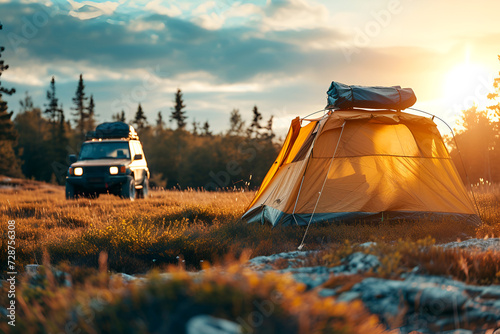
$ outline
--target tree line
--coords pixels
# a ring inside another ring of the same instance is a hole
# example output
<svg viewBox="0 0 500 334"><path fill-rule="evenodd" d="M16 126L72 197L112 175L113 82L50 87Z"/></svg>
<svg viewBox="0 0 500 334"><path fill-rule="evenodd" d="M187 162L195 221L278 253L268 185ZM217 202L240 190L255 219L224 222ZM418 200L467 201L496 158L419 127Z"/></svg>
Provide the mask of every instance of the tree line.
<svg viewBox="0 0 500 334"><path fill-rule="evenodd" d="M192 129L187 130L186 106L181 88L174 94L174 102L169 118L176 123L176 129L167 127L160 110L155 121L151 125L140 103L132 120L127 120L124 111L112 115L111 120L126 122L134 126L142 142L152 176L152 184L160 187L171 188L201 188L210 189L252 187L258 186L278 152L279 147L273 140L275 136L272 127L272 116L266 125L261 124L262 116L256 105L252 110L253 120L247 128L239 109L233 109L229 119L229 128L225 133L213 134L208 121L203 124L192 121ZM53 183L64 184L67 169L69 166L68 155L77 153L86 133L95 129L96 124L95 103L92 95L87 100L83 75L80 76L73 101L71 119L67 120L62 106L57 98L55 77L51 79L47 93L47 102L43 109L34 105L28 92L20 102L20 109L12 123L12 132L16 134L12 139L10 146L15 163L7 171L6 166L0 167L0 174L29 178Z"/></svg>

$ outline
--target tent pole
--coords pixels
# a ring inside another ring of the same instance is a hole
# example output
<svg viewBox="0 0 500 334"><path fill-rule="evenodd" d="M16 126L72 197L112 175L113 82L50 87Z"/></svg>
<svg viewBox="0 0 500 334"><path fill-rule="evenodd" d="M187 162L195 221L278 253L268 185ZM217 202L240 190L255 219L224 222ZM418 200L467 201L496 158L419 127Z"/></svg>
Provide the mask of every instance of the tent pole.
<svg viewBox="0 0 500 334"><path fill-rule="evenodd" d="M320 112L324 112L330 109L321 109L323 110L319 110L308 115L302 118L301 117L301 121L315 114Z"/></svg>
<svg viewBox="0 0 500 334"><path fill-rule="evenodd" d="M344 119L344 122L341 127L342 129L334 152L327 172L320 191L312 213L308 223L307 227L300 245L299 244L298 249L301 250L304 246L304 241L311 223L318 204L324 189L324 187L326 183L327 178L333 164L333 161L337 152L343 132L345 128L346 121Z"/></svg>

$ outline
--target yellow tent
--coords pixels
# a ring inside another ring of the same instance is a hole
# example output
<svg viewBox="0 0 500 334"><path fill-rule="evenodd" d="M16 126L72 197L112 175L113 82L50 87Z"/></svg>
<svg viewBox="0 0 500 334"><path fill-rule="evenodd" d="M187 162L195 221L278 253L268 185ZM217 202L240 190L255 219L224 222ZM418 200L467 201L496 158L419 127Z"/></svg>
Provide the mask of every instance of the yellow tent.
<svg viewBox="0 0 500 334"><path fill-rule="evenodd" d="M345 110L329 111L322 117L315 119L294 119L279 155L270 169L243 218L249 222L267 222L273 225L307 225L312 222L337 221L435 218L443 215L479 222L474 206L459 176L434 122L429 118L392 110L349 109Z"/></svg>

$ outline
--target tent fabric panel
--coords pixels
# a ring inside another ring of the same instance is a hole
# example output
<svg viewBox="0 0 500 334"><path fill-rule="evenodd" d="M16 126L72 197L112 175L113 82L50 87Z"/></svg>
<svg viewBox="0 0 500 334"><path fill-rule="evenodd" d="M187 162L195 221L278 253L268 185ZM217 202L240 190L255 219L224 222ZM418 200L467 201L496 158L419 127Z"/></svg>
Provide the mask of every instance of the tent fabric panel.
<svg viewBox="0 0 500 334"><path fill-rule="evenodd" d="M263 190L258 199L252 203L252 205L249 210L252 210L256 207L267 205L282 211L292 210L295 203L296 195L298 191L300 180L302 177L305 166L304 162L300 161L281 166L277 172L271 184Z"/></svg>
<svg viewBox="0 0 500 334"><path fill-rule="evenodd" d="M388 110L355 110L357 109L347 111L341 110L331 113L323 129L323 131L341 127L345 120L351 121L354 120L368 120L373 123L392 124L401 123L410 124L415 124L439 135L439 133L435 124L430 118L419 116L403 112Z"/></svg>
<svg viewBox="0 0 500 334"><path fill-rule="evenodd" d="M418 124L412 123L407 123L406 125L411 132L419 149L421 156L428 157L437 157L450 158L449 153L439 132L436 127L431 128L425 127Z"/></svg>
<svg viewBox="0 0 500 334"><path fill-rule="evenodd" d="M417 158L382 156L367 156L348 158L335 158L316 209L317 213L336 212L371 212L394 211L420 211L449 212L475 214L474 207L457 173L451 160L445 159ZM308 213L313 211L330 163L330 159L320 159L312 157L304 182L308 186L303 188L298 201L296 213Z"/></svg>
<svg viewBox="0 0 500 334"><path fill-rule="evenodd" d="M253 200L249 206L249 208L253 206L267 187L275 175L279 168L284 162L287 157L299 134L300 130L300 118L298 117L292 121L289 131L282 147L278 155L278 156L266 175Z"/></svg>
<svg viewBox="0 0 500 334"><path fill-rule="evenodd" d="M296 140L288 155L286 161L283 163L286 164L292 162L300 151L303 149L304 145L308 140L316 127L318 123L318 121L314 121L312 122L311 122L307 125L301 128Z"/></svg>
<svg viewBox="0 0 500 334"><path fill-rule="evenodd" d="M315 213L313 217L311 213L303 214L288 214L267 206L263 206L258 210L247 213L248 217L246 219L247 223L252 223L271 224L273 227L278 226L306 226L311 219L311 224L324 223L348 223L360 221L365 223L370 222L376 222L402 220L403 219L424 221L428 223L435 221L445 220L451 220L464 222L468 222L474 225L479 225L481 221L476 214L453 213L443 212L439 213L435 212L415 212L409 211L387 212L346 212L324 213Z"/></svg>
<svg viewBox="0 0 500 334"><path fill-rule="evenodd" d="M391 155L398 156L421 157L449 158L448 152L441 137L412 124L394 124L392 125L371 123L365 120L348 121L345 126L344 130L336 157L349 157L373 155ZM316 146L313 156L330 158L334 150L331 148L337 143L340 132L340 128L336 128L328 131L323 131L317 140Z"/></svg>

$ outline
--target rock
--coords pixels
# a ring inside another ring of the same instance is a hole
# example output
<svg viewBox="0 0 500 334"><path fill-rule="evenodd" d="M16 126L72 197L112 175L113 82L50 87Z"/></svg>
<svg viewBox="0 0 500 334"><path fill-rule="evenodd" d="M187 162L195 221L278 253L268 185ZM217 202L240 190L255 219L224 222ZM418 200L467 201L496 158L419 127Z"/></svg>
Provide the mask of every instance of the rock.
<svg viewBox="0 0 500 334"><path fill-rule="evenodd" d="M454 330L446 331L442 332L442 334L473 334L474 332L470 330L462 329L458 329Z"/></svg>
<svg viewBox="0 0 500 334"><path fill-rule="evenodd" d="M448 248L456 248L485 251L488 250L493 250L500 251L500 238L478 239L472 238L474 239L469 239L464 241L456 242L452 242L444 244L438 245L439 247Z"/></svg>
<svg viewBox="0 0 500 334"><path fill-rule="evenodd" d="M306 285L308 289L312 289L317 287L323 284L329 280L330 278L330 273L326 272L327 273L313 273L315 274L308 273L298 272L300 273L295 273L293 274L293 278L298 282L302 283Z"/></svg>
<svg viewBox="0 0 500 334"><path fill-rule="evenodd" d="M272 265L275 262L281 259L288 260L289 266L297 265L304 261L304 258L318 252L316 251L295 251L291 252L284 252L267 256L261 256L253 258L249 260L247 266L255 270L272 270L274 269Z"/></svg>
<svg viewBox="0 0 500 334"><path fill-rule="evenodd" d="M357 252L350 255L342 260L342 265L332 268L332 272L339 274L355 274L369 271L370 270L376 271L376 269L381 265L376 255L369 254L365 254L360 252Z"/></svg>
<svg viewBox="0 0 500 334"><path fill-rule="evenodd" d="M133 275L131 275L123 273L118 273L117 275L121 277L123 281L128 282L135 281L137 278Z"/></svg>
<svg viewBox="0 0 500 334"><path fill-rule="evenodd" d="M325 289L321 289L318 293L319 296L324 297L328 297L335 296L337 294L336 289L335 289L323 288Z"/></svg>
<svg viewBox="0 0 500 334"><path fill-rule="evenodd" d="M376 242L366 242L364 243L359 245L359 247L369 248L375 246L376 246Z"/></svg>
<svg viewBox="0 0 500 334"><path fill-rule="evenodd" d="M217 318L207 315L200 315L191 318L186 324L186 334L236 334L243 333L242 329L240 325L234 322L224 319Z"/></svg>
<svg viewBox="0 0 500 334"><path fill-rule="evenodd" d="M40 266L37 264L27 264L29 265L25 265L25 271L27 275L31 277L36 275L37 273L38 275L38 270Z"/></svg>
<svg viewBox="0 0 500 334"><path fill-rule="evenodd" d="M361 297L361 294L356 292L348 291L343 293L342 293L337 297L337 301L340 302L350 302Z"/></svg>
<svg viewBox="0 0 500 334"><path fill-rule="evenodd" d="M456 324L469 324L469 329L476 325L494 324L500 321L500 299L499 306L484 299L477 293L478 289L490 291L500 289L500 286L480 287L471 287L462 282L442 277L422 275L415 275L407 278L403 281L397 281L378 278L367 278L353 287L350 291L358 293L364 304L371 312L380 316L383 321L389 323L403 312L407 320L404 328L409 331L424 328L428 326L434 327L432 332L453 329ZM413 324L408 320L414 315L419 315L419 324ZM475 293L471 296L466 292L470 290Z"/></svg>
<svg viewBox="0 0 500 334"><path fill-rule="evenodd" d="M488 286L483 289L482 290L480 296L485 299L493 299L500 300L500 288L498 285L494 285L492 286Z"/></svg>

